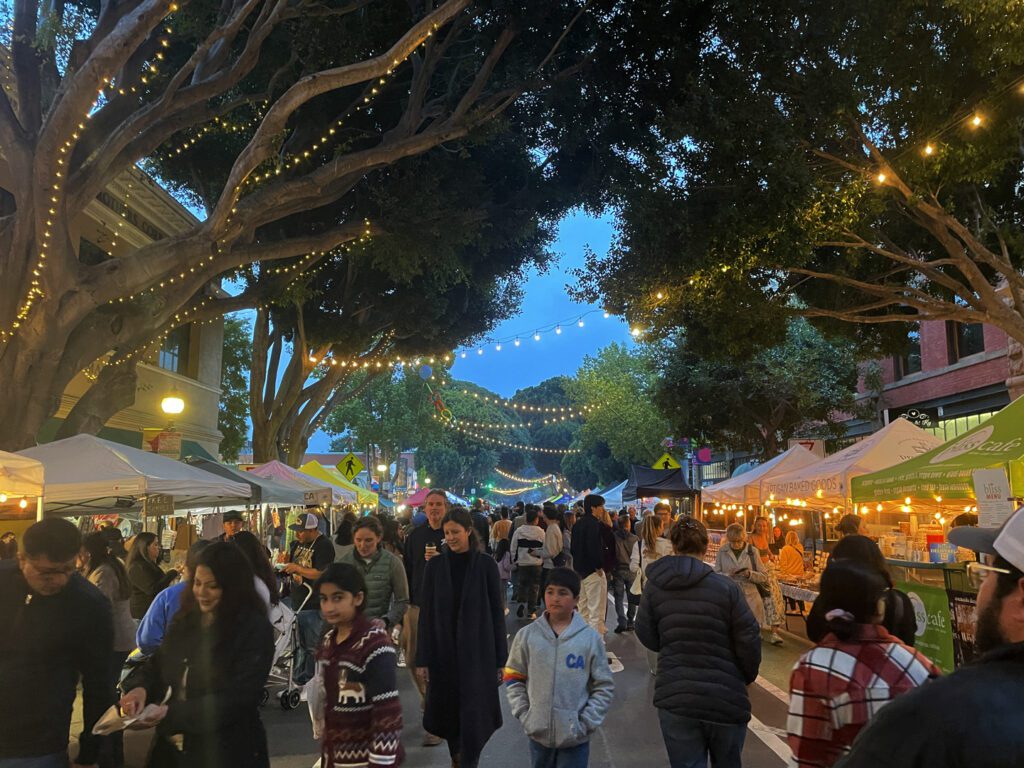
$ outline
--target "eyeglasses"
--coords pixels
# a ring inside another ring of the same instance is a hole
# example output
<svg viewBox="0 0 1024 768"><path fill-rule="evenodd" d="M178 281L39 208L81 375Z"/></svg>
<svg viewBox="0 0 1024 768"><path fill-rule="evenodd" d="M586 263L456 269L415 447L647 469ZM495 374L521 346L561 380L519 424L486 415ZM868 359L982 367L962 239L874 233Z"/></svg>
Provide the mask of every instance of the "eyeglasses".
<svg viewBox="0 0 1024 768"><path fill-rule="evenodd" d="M967 574L971 584L975 589L979 589L989 573L1012 574L1011 570L990 565L980 562L969 562L967 565Z"/></svg>

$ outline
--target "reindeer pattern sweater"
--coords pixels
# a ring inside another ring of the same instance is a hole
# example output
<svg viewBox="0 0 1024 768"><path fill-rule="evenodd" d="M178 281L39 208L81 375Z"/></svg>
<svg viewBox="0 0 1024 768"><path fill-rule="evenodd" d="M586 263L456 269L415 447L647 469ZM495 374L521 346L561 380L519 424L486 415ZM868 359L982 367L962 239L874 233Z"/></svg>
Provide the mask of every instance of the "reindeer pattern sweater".
<svg viewBox="0 0 1024 768"><path fill-rule="evenodd" d="M324 728L321 751L323 768L354 768L360 766L394 766L400 764L403 754L400 739L402 728L402 711L396 680L396 653L385 628L359 615L349 637L339 644L335 642L335 629L328 632L316 654L322 669L326 698L324 717Z"/></svg>

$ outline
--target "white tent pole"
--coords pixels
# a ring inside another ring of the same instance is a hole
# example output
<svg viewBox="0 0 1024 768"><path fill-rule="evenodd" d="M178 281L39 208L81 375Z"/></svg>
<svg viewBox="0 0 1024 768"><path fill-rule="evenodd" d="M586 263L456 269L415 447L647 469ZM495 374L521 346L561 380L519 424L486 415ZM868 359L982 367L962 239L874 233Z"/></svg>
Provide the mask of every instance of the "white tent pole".
<svg viewBox="0 0 1024 768"><path fill-rule="evenodd" d="M42 495L37 497L36 521L42 521L44 516L44 500Z"/></svg>

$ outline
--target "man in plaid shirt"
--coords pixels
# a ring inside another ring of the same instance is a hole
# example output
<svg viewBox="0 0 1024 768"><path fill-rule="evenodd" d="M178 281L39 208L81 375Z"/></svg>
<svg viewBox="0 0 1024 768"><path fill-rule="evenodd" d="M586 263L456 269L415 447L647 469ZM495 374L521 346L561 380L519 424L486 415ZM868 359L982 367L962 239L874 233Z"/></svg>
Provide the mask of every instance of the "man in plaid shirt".
<svg viewBox="0 0 1024 768"><path fill-rule="evenodd" d="M830 563L822 580L822 596L832 608L826 615L832 631L814 648L804 654L795 666L791 676L788 727L788 740L798 766L810 768L823 768L832 765L849 750L854 738L882 707L898 696L914 689L941 673L937 666L920 653L891 635L880 623L884 608L878 608L885 586L880 577L859 564L847 560ZM848 600L835 599L837 593L859 589L864 591Z"/></svg>

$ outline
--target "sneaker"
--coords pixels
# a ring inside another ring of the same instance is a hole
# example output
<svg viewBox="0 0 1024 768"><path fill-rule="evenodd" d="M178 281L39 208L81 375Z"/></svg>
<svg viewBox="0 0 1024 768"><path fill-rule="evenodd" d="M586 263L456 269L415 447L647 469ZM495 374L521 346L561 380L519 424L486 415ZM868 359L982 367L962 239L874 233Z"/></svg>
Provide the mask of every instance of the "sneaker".
<svg viewBox="0 0 1024 768"><path fill-rule="evenodd" d="M777 646L781 646L784 642L782 637L776 632L772 632L770 639L770 644Z"/></svg>
<svg viewBox="0 0 1024 768"><path fill-rule="evenodd" d="M517 617L520 618L524 618L525 614L525 605L521 604L520 604L517 610Z"/></svg>
<svg viewBox="0 0 1024 768"><path fill-rule="evenodd" d="M440 745L444 740L440 737L429 733L425 733L422 743L422 746L427 747L431 747Z"/></svg>
<svg viewBox="0 0 1024 768"><path fill-rule="evenodd" d="M397 667L402 668L407 667L405 654L404 650L399 650L397 662Z"/></svg>
<svg viewBox="0 0 1024 768"><path fill-rule="evenodd" d="M614 632L617 634L621 634L627 630L627 627L624 625L620 625L615 628Z"/></svg>

